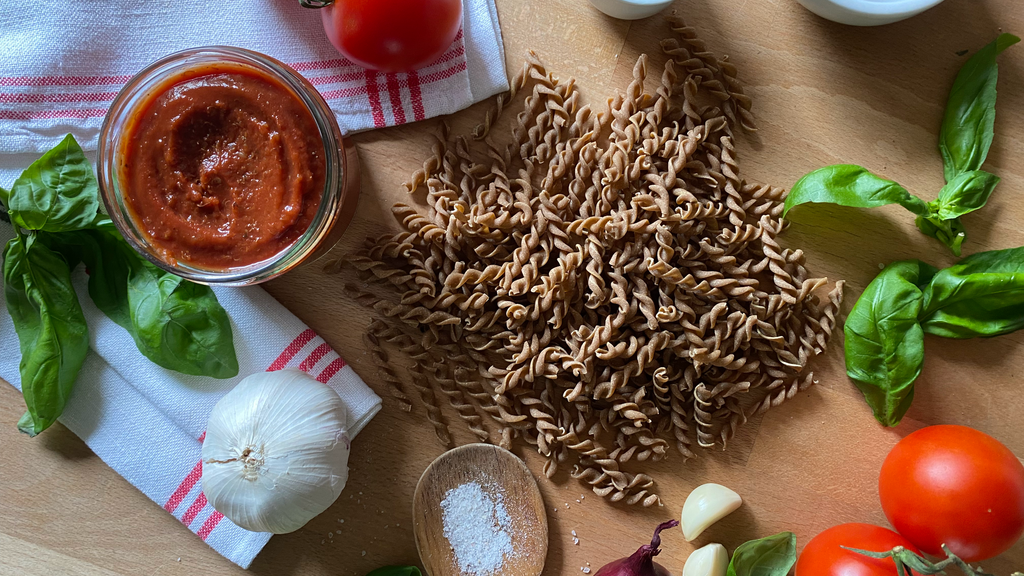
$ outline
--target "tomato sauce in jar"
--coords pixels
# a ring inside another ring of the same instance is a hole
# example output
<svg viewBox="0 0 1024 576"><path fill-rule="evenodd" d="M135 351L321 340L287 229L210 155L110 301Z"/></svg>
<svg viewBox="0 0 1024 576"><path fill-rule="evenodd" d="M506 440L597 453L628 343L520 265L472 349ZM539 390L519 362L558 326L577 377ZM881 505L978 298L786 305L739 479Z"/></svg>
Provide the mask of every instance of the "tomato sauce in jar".
<svg viewBox="0 0 1024 576"><path fill-rule="evenodd" d="M302 100L287 85L260 69L226 61L188 68L164 80L156 89L149 92L126 124L119 157L125 204L137 227L144 233L162 260L213 270L242 267L268 260L290 247L310 228L324 195L326 165L324 144L316 121Z"/></svg>

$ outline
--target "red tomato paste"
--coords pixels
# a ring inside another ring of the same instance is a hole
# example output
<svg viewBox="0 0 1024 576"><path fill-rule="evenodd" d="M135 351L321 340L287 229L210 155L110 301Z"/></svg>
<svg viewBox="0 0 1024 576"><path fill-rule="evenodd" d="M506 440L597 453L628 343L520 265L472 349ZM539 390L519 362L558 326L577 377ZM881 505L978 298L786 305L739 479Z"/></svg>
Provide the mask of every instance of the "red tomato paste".
<svg viewBox="0 0 1024 576"><path fill-rule="evenodd" d="M226 63L191 68L166 80L158 89L150 91L127 126L121 155L123 196L136 224L166 260L214 270L241 267L267 260L291 246L309 227L321 203L325 180L325 153L318 126L304 103L291 89L266 72L248 66Z"/></svg>

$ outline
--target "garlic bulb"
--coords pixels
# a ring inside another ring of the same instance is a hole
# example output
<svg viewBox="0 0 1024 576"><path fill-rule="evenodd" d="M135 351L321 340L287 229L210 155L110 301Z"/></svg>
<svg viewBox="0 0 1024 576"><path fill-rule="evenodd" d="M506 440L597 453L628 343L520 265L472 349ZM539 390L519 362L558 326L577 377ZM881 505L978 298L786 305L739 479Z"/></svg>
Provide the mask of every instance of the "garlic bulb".
<svg viewBox="0 0 1024 576"><path fill-rule="evenodd" d="M698 537L704 530L740 507L742 500L736 492L720 484L708 483L697 487L688 496L684 503L681 514L681 525L685 540L689 542Z"/></svg>
<svg viewBox="0 0 1024 576"><path fill-rule="evenodd" d="M347 414L341 399L335 391L298 370L286 370L256 374L245 378L216 404L210 416L202 449L202 487L207 499L214 508L237 525L251 531L282 533L295 531L329 507L339 496L347 481L350 441L346 430Z"/></svg>
<svg viewBox="0 0 1024 576"><path fill-rule="evenodd" d="M691 553L684 565L682 576L726 576L729 562L729 556L724 546L713 542Z"/></svg>

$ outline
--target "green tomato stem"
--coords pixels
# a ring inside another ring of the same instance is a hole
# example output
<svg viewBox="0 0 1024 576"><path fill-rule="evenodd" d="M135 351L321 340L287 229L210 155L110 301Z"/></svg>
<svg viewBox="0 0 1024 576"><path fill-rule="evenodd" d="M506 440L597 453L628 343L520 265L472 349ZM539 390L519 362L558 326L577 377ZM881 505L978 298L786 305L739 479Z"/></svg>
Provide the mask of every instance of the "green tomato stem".
<svg viewBox="0 0 1024 576"><path fill-rule="evenodd" d="M951 552L946 545L942 544L942 549L948 557L938 562L934 563L919 555L901 546L897 546L887 552L874 552L843 546L841 548L873 558L891 558L896 565L898 574L910 573L928 575L945 574L944 569L952 565L960 569L965 575L974 576L995 576L972 566ZM1021 572L1016 571L1010 576L1024 576Z"/></svg>

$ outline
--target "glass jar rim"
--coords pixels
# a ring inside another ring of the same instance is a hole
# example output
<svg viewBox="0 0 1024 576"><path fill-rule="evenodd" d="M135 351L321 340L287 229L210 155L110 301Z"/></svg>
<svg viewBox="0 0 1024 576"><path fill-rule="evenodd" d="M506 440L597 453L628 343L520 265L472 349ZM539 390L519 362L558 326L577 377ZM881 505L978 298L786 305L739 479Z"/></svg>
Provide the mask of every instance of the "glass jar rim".
<svg viewBox="0 0 1024 576"><path fill-rule="evenodd" d="M218 285L248 285L270 280L299 265L314 253L322 240L329 236L341 207L347 167L342 149L343 139L336 118L323 98L311 83L285 64L269 56L243 48L227 46L203 46L175 52L156 61L131 78L118 94L107 113L101 127L98 148L98 170L100 194L108 214L129 245L159 268L198 283ZM125 205L118 160L121 154L120 133L122 126L135 112L139 104L147 101L156 89L166 87L165 80L190 69L218 63L229 63L253 68L272 77L293 93L303 104L316 124L324 150L325 164L325 180L320 204L308 228L292 243L270 258L245 266L220 270L194 266L182 261L170 262L156 254L129 208Z"/></svg>

